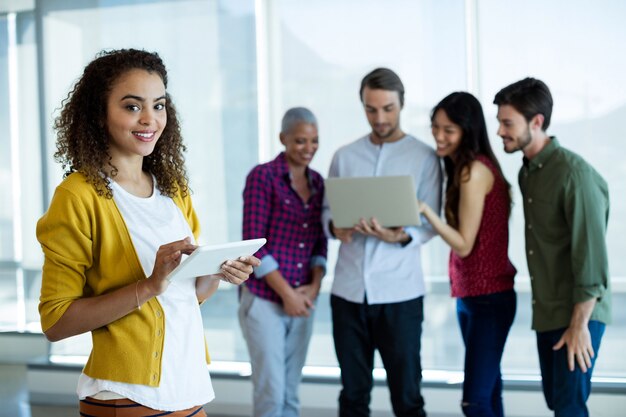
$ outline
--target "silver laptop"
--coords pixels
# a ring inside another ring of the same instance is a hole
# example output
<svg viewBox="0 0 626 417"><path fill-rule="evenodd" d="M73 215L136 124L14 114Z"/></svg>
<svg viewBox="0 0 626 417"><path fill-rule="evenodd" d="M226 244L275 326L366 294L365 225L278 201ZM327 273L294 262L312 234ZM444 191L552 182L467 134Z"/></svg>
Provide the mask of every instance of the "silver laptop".
<svg viewBox="0 0 626 417"><path fill-rule="evenodd" d="M350 177L327 178L325 182L326 194L331 211L334 227L349 228L354 226L362 218L369 220L374 216L383 227L413 226L421 224L414 181L412 176Z"/></svg>

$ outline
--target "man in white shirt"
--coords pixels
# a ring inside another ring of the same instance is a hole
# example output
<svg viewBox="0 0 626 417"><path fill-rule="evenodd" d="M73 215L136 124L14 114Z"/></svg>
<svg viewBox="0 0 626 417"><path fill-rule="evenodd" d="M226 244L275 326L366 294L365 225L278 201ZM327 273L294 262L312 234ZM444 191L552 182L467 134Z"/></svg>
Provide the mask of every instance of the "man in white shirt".
<svg viewBox="0 0 626 417"><path fill-rule="evenodd" d="M332 290L331 301L335 350L341 370L342 388L339 399L339 417L356 416L369 416L370 395L373 384L372 374L375 350L378 349L386 371L393 409L396 416L425 416L424 401L420 392L421 375L420 344L423 315L423 298L425 291L419 247L435 235L425 221L423 227L384 228L374 219L363 219L351 229L341 229L333 226L329 207L326 203L323 212L323 223L328 235L341 241ZM355 141L342 147L334 154L328 177L346 177L412 175L415 181L417 199L427 202L439 213L441 200L441 170L438 158L431 148L401 130L399 120L404 101L404 88L398 75L386 68L379 68L366 75L361 84L360 95L372 132Z"/></svg>

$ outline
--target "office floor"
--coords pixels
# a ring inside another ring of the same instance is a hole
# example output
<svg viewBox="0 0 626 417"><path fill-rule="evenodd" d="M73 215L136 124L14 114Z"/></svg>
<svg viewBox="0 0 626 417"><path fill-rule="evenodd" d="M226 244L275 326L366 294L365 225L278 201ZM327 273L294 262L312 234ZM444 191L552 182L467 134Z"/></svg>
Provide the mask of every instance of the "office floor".
<svg viewBox="0 0 626 417"><path fill-rule="evenodd" d="M63 417L78 416L78 406L41 405L31 405L28 400L28 388L26 376L26 366L22 364L8 364L0 363L0 417ZM302 410L303 417L317 417L315 412L308 410ZM391 413L373 413L372 417L389 417ZM452 417L447 415L437 414L432 417ZM216 415L211 415L211 417L221 417Z"/></svg>
<svg viewBox="0 0 626 417"><path fill-rule="evenodd" d="M28 393L26 377L26 366L21 364L18 365L0 364L0 417L64 417L78 415L77 407L55 406L40 406L30 405L28 401Z"/></svg>
<svg viewBox="0 0 626 417"><path fill-rule="evenodd" d="M26 377L26 366L21 364L17 365L5 364L0 364L0 417L61 417L78 416L78 406L42 405L30 405L28 399L28 389Z"/></svg>

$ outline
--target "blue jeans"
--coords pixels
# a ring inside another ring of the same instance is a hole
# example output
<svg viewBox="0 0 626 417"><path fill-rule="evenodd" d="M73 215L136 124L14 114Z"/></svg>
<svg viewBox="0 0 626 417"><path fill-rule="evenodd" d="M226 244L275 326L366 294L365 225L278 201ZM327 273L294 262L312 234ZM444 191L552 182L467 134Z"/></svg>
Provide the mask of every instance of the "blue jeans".
<svg viewBox="0 0 626 417"><path fill-rule="evenodd" d="M512 290L480 296L460 298L457 301L457 315L465 347L465 359L462 410L465 416L477 416L500 417L504 416L502 400L502 381L500 364L506 340L516 312L516 293Z"/></svg>
<svg viewBox="0 0 626 417"><path fill-rule="evenodd" d="M423 297L396 303L382 304L354 303L331 294L331 300L334 344L341 372L342 388L339 399L339 417L371 416L369 406L373 384L372 372L374 364L374 351L378 349L386 371L392 406L395 416L402 417L425 417L424 401L420 391L421 377L420 346L423 317Z"/></svg>
<svg viewBox="0 0 626 417"><path fill-rule="evenodd" d="M239 322L248 347L252 370L253 394L253 417L298 417L300 413L300 405L298 393L302 373L312 332L314 316L312 310L310 317L290 317L284 311L282 305L263 299L252 294L246 287L242 285L239 312Z"/></svg>
<svg viewBox="0 0 626 417"><path fill-rule="evenodd" d="M552 348L558 341L566 329L565 328L544 332L537 332L537 343L542 379L543 392L549 409L553 410L556 417L581 417L589 415L586 405L591 389L591 381L592 373L598 354L601 341L605 328L605 324L597 321L590 321L588 327L590 332L592 345L595 354L591 361L593 365L584 374L576 363L574 372L568 369L567 356L567 346L563 347L556 352Z"/></svg>

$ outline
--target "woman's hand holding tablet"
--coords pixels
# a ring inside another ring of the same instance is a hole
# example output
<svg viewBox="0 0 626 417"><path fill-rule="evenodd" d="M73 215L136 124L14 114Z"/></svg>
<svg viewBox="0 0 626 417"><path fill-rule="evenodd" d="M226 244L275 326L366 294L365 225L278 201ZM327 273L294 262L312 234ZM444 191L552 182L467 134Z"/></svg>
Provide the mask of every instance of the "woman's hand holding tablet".
<svg viewBox="0 0 626 417"><path fill-rule="evenodd" d="M241 257L249 257L253 255L266 243L266 238L260 238L222 244L214 245L199 246L194 252L185 259L168 275L167 279L171 281L185 279L195 279L196 277L209 275L224 274L225 280L231 282L222 268L222 264L227 261L232 260L237 260Z"/></svg>

